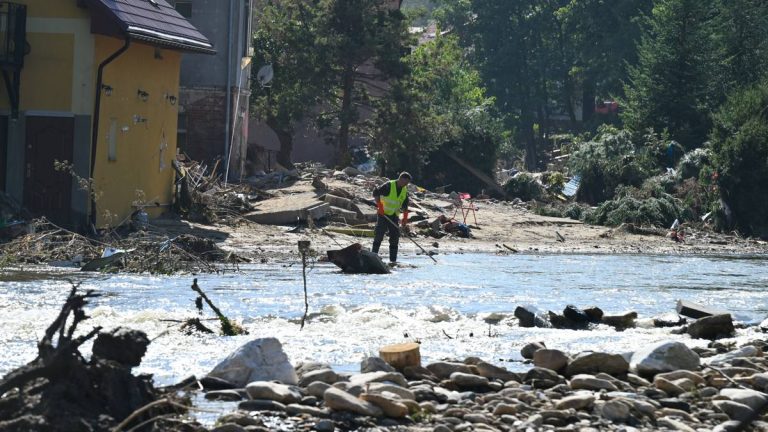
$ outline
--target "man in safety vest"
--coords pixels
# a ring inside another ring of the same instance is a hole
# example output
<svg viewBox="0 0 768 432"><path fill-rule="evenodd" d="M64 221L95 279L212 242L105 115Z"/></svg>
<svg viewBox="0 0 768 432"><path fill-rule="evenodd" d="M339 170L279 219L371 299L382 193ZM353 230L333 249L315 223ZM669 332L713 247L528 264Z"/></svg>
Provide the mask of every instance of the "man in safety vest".
<svg viewBox="0 0 768 432"><path fill-rule="evenodd" d="M400 233L398 215L402 209L403 217L401 222L402 226L406 226L408 219L408 201L407 186L411 181L412 177L409 173L404 172L400 174L398 179L389 181L374 189L373 194L378 210L377 223L375 229L375 234L372 248L372 252L377 253L383 240L384 235L388 230L389 236L389 258L391 263L395 263L397 259L398 245Z"/></svg>

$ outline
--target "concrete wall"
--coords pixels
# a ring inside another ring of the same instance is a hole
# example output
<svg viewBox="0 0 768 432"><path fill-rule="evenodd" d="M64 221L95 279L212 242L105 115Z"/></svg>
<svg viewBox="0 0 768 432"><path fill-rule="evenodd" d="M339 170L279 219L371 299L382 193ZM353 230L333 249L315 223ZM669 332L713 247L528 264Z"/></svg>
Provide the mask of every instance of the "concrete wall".
<svg viewBox="0 0 768 432"><path fill-rule="evenodd" d="M249 87L251 70L249 49L251 42L249 28L251 0L183 0L192 2L192 15L188 20L211 41L218 53L214 56L197 54L185 54L182 60L180 104L187 121L187 131L183 150L193 159L213 165L215 159L222 158L222 170L227 165L225 156L231 149L230 166L230 178L236 178L241 175L245 157L250 89Z"/></svg>
<svg viewBox="0 0 768 432"><path fill-rule="evenodd" d="M172 165L176 152L178 104L172 104L170 96L178 96L181 53L174 51L164 50L134 42L129 49L104 69L103 82L113 88L111 96L102 95L94 176L95 189L100 193L97 203L97 225L119 224L135 210L134 203L142 198L148 202L161 204L161 206L146 208L150 216L157 216L172 203L174 178L175 174ZM96 59L105 59L122 47L124 42L120 39L96 35ZM108 149L113 138L116 152L110 157ZM145 101L138 94L139 89L149 94Z"/></svg>

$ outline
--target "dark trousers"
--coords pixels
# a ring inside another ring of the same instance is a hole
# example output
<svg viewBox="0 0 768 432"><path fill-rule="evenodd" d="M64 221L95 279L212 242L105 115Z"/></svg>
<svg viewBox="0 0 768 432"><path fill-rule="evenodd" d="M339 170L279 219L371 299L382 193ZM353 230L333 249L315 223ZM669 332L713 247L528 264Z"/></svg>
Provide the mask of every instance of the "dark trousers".
<svg viewBox="0 0 768 432"><path fill-rule="evenodd" d="M397 215L378 215L375 230L375 234L372 248L372 252L378 253L385 233L388 232L389 236L389 257L391 262L395 262L397 258L399 237L400 237L399 224L399 219Z"/></svg>

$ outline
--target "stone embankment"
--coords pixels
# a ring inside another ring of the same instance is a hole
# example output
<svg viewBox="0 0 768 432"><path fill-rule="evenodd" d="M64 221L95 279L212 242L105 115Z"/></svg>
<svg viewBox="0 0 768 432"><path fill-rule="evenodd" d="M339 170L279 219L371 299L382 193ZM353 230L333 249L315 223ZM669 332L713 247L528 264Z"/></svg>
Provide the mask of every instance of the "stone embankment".
<svg viewBox="0 0 768 432"><path fill-rule="evenodd" d="M359 375L335 372L328 364L304 363L294 367L295 375L286 373L282 349L274 339L265 339L271 350L258 349L263 358L250 361L251 367L279 369L283 383L263 377L242 387L227 384L215 370L231 372L245 364L235 353L200 382L210 388L204 397L213 400L238 401L238 409L221 417L211 430L219 432L283 430L329 431L340 430L396 430L439 432L553 430L560 431L633 430L720 431L737 430L739 421L751 419L754 430L768 430L764 413L768 401L768 362L762 352L767 343L759 340L735 349L714 341L709 348L692 350L680 342L664 342L624 355L595 352L585 352L572 355L534 343L523 347L522 355L532 360L534 366L525 373L514 373L474 357L459 361L439 361L423 366L413 365L397 370L378 357L364 359ZM234 373L251 375L253 371L246 368Z"/></svg>

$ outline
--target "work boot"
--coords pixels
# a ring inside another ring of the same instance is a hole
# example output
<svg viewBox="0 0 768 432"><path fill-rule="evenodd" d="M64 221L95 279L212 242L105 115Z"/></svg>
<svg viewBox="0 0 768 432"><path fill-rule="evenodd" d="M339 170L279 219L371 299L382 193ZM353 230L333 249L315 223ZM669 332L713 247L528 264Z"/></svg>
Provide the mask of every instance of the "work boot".
<svg viewBox="0 0 768 432"><path fill-rule="evenodd" d="M389 251L389 258L390 264L395 263L396 263L397 260L398 248L397 246L390 246Z"/></svg>

